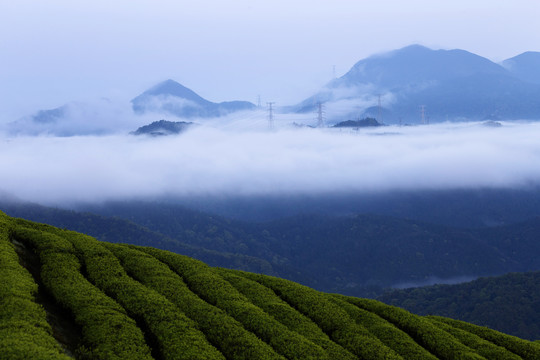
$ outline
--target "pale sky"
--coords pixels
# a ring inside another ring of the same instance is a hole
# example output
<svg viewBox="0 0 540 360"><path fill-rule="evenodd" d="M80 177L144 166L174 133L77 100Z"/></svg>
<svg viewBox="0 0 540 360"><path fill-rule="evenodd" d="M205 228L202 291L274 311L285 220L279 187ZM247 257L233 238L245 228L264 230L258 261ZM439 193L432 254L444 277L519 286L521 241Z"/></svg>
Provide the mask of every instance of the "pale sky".
<svg viewBox="0 0 540 360"><path fill-rule="evenodd" d="M540 0L408 0L353 1L349 0L276 0L270 1L224 0L91 0L22 0L14 1L0 0L0 123L12 121L41 109L50 109L71 101L86 101L105 97L127 101L158 82L172 78L212 101L245 100L256 102L259 94L263 102L274 101L280 105L289 105L300 101L314 93L332 78L334 65L337 77L343 75L358 61L373 54L417 43L436 49L464 49L498 62L526 51L540 51Z"/></svg>

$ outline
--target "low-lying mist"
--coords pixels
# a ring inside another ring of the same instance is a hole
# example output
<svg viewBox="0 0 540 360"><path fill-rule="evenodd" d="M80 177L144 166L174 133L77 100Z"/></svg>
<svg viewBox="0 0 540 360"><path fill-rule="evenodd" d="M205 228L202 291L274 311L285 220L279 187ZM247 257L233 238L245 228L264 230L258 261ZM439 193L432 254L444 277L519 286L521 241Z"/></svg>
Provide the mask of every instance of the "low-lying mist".
<svg viewBox="0 0 540 360"><path fill-rule="evenodd" d="M500 127L488 127L478 123L445 124L408 127L389 126L357 131L307 128L270 131L236 131L226 128L196 127L178 136L158 137L139 137L128 135L57 137L3 137L0 141L0 191L25 200L51 205L170 196L232 196L310 194L336 192L375 193L397 190L434 190L480 188L516 188L540 185L540 123L505 123Z"/></svg>

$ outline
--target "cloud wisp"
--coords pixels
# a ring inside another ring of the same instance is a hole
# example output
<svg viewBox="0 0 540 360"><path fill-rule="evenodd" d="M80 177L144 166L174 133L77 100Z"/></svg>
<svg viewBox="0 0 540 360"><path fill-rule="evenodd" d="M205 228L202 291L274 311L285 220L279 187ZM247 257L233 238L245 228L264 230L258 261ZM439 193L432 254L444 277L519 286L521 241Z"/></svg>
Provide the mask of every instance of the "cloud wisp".
<svg viewBox="0 0 540 360"><path fill-rule="evenodd" d="M338 191L343 192L370 193L397 190L423 190L490 187L522 187L540 184L540 123L505 123L501 128L490 128L476 124L447 124L411 127L388 127L357 131L339 131L331 129L291 129L272 132L256 131L235 131L224 127L220 129L201 126L178 136L151 138L122 135L61 137L3 137L0 141L0 190L22 199L50 205L55 204L163 196L299 194L314 194Z"/></svg>

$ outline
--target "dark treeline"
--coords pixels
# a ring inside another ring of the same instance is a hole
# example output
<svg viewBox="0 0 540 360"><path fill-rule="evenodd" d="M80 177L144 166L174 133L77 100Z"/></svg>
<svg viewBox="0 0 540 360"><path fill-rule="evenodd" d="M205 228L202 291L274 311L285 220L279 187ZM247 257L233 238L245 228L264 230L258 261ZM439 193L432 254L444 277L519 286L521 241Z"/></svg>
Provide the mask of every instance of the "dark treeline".
<svg viewBox="0 0 540 360"><path fill-rule="evenodd" d="M377 299L386 303L404 308L412 312L422 315L437 315L449 317L496 329L500 331L531 340L540 340L540 272L529 272L527 273L513 273L497 277L481 278L471 282L453 285L440 285L393 291L385 294Z"/></svg>

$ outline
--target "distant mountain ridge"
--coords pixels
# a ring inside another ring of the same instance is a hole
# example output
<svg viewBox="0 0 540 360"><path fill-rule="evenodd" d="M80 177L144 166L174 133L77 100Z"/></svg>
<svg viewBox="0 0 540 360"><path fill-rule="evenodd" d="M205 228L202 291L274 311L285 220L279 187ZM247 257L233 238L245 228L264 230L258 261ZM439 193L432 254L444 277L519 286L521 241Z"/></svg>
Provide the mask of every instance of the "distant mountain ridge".
<svg viewBox="0 0 540 360"><path fill-rule="evenodd" d="M244 101L234 101L215 103L204 99L193 91L173 80L169 79L154 86L131 100L133 111L137 114L154 113L163 113L181 118L208 117L217 117L240 111L253 110L256 106L250 102Z"/></svg>
<svg viewBox="0 0 540 360"><path fill-rule="evenodd" d="M282 107L286 112L307 113L315 111L319 102L324 103L326 123L332 125L344 121L372 117L382 124L416 124L423 122L498 120L540 120L540 52L529 51L503 61L499 64L464 50L434 50L418 45L411 45L403 48L365 58L359 61L343 76L330 82L318 92L298 104ZM254 110L256 105L247 101L228 101L217 103L205 99L192 90L173 80L169 79L153 86L131 100L131 110L125 113L124 105L103 98L92 103L70 102L60 106L40 111L7 124L7 130L13 134L36 135L44 134L62 136L109 134L124 129L132 129L133 114L159 114L161 119L170 116L184 119L220 117L237 112Z"/></svg>
<svg viewBox="0 0 540 360"><path fill-rule="evenodd" d="M294 107L299 112L313 111L317 102L325 102L329 120L334 122L376 115L379 98L385 115L385 123L399 123L401 119L407 122L418 123L421 119L420 106L424 108L425 121L467 120L500 119L540 119L540 104L537 100L540 96L540 73L536 65L540 65L540 57L535 53L522 55L504 62L505 67L482 57L463 50L434 50L418 45L412 45L401 49L382 54L375 55L359 61L343 76L331 82L319 92ZM349 111L341 110L345 103L349 105ZM332 112L337 114L332 120Z"/></svg>

